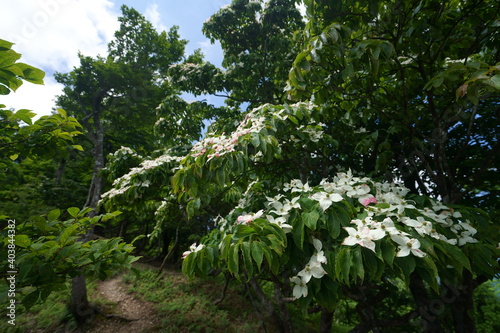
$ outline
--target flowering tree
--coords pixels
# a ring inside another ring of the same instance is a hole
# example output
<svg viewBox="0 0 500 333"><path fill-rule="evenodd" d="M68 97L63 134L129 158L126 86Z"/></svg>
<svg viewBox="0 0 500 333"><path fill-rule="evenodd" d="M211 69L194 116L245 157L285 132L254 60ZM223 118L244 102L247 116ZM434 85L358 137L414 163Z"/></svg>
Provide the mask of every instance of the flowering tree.
<svg viewBox="0 0 500 333"><path fill-rule="evenodd" d="M284 300L289 296L305 308L314 303L321 305L327 311L333 311L341 297L351 298L361 303L359 331L396 325L420 316L427 328L440 324L422 315L429 310L428 299L448 286L457 285L465 273L480 277L492 278L497 271L495 239L490 230L491 222L487 214L478 209L447 206L436 200L420 195L409 195L409 190L401 185L353 176L350 171L330 175L321 179L312 170L298 167L305 156L320 163L322 153L331 146L331 140L322 134L321 112L311 104L298 104L289 106L263 106L251 111L232 135L210 136L196 144L181 164L172 181L174 188L186 205L190 216L200 213L219 193L231 191L234 186L244 190L240 200L227 216L217 218L217 227L197 246L184 255L183 271L187 276L206 275L213 269L221 269L258 289L257 280L271 281L275 287L283 327L287 327ZM383 298L384 290L397 279L402 280L414 296L415 307L400 317L381 320L374 317L374 308ZM370 295L365 290L370 287L378 291Z"/></svg>
<svg viewBox="0 0 500 333"><path fill-rule="evenodd" d="M250 112L233 133L208 136L194 145L188 155L182 158L166 155L144 163L115 182L115 188L103 196L105 203L114 209L119 201L146 197L159 192L149 187L167 177L172 181L162 188L168 193L157 207L156 215L161 215L165 208L185 208L190 220L202 215L212 216L217 226L198 244L194 244L184 253L183 272L189 276L205 276L214 272L226 272L252 288L255 301L279 326L292 330L285 303L292 300L305 309L319 305L324 313L323 327L331 327L331 315L341 299L348 298L357 301L360 318L358 331L401 325L418 317L428 330L439 324L439 320L424 315L430 311L429 301L456 285L468 274L485 279L493 277L497 271L496 241L488 215L479 209L445 205L439 201L425 196L411 194L404 186L353 175L350 170L325 176L315 170L328 169L323 160L332 147L332 138L324 134L321 110L310 103L279 106L265 105ZM380 319L375 316L377 305L391 295L386 292L395 286L401 280L414 297L414 305L407 312L395 317ZM263 282L274 285L276 304L266 299L262 289ZM234 207L222 216L215 216L211 208L221 205L221 201Z"/></svg>
<svg viewBox="0 0 500 333"><path fill-rule="evenodd" d="M305 309L322 311L321 332L331 330L332 313L345 298L355 301L358 315L355 332L386 331L398 325L416 324L425 332L442 332L444 325L453 326L457 332L473 332L475 328L471 315L473 288L498 273L497 230L489 215L477 207L493 212L497 209L495 178L492 174L498 161L498 118L495 111L498 104L498 48L491 43L498 37L498 4L480 0L439 2L379 1L306 1L306 27L294 40L303 46L289 72L286 90L289 100L311 102L288 105L285 98L272 102L278 105L256 103L235 130L228 133L213 133L197 143L184 158L147 170L143 168L117 182L114 192L105 198L108 202L155 193L158 216L167 211L185 210L189 221L203 218L217 224L199 244L193 244L184 254L183 271L188 276L201 276L221 272L233 276L252 289L252 301L284 331L292 331L286 303L290 300ZM220 91L220 73L211 68L186 66L177 68L191 83L210 71L214 79L203 91ZM399 286L411 297L411 304L397 312L380 316L380 309L389 304ZM270 285L275 289L273 301L262 290ZM238 14L234 7L220 11L219 16ZM257 6L258 1L233 1L237 5ZM164 181L159 192L148 185ZM237 53L230 61L240 64ZM436 310L436 299L442 308Z"/></svg>

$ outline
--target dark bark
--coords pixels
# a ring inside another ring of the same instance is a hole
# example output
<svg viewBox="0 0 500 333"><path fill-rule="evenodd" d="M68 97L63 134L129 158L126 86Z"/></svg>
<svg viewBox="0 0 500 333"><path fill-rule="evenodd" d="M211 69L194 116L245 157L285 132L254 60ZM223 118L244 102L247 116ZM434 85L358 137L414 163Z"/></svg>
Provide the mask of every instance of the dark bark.
<svg viewBox="0 0 500 333"><path fill-rule="evenodd" d="M86 121L83 123L86 125L89 135L94 146L92 153L93 153L94 162L92 178L85 207L89 207L93 209L89 214L90 217L97 215L97 208L102 192L103 180L100 173L104 166L104 132L100 118L100 105L105 94L102 90L94 100L93 112L92 116L93 120L93 125ZM87 297L86 278L82 275L75 277L72 281L72 286L71 307L73 315L78 323L82 323L87 322L92 319L95 314L95 310L90 304ZM93 226L79 241L86 242L92 238L94 231Z"/></svg>
<svg viewBox="0 0 500 333"><path fill-rule="evenodd" d="M87 294L86 283L86 279L84 275L78 276L72 279L71 300L70 308L73 315L78 324L81 325L92 321L97 312L96 308L91 305L88 300Z"/></svg>
<svg viewBox="0 0 500 333"><path fill-rule="evenodd" d="M418 313L422 321L423 329L423 333L441 333L444 331L441 327L439 315L441 314L434 309L430 309L430 304L432 300L430 298L423 282L420 276L416 273L412 273L410 280L410 290L418 308Z"/></svg>
<svg viewBox="0 0 500 333"><path fill-rule="evenodd" d="M269 301L255 278L251 278L247 285L251 286L258 300L258 302L252 298L252 302L258 314L262 319L263 327L265 327L265 319L269 320L275 328L279 330L279 332L284 333L289 333L286 331L282 321L276 308L273 303Z"/></svg>
<svg viewBox="0 0 500 333"><path fill-rule="evenodd" d="M102 193L103 180L100 174L101 171L104 167L105 162L104 155L104 131L100 119L100 112L96 111L93 117L94 122L93 124L94 128L94 132L92 136L94 147L92 153L93 153L94 163L91 184L88 194L87 201L85 205L86 207L90 207L96 210Z"/></svg>
<svg viewBox="0 0 500 333"><path fill-rule="evenodd" d="M120 227L119 231L118 236L119 237L123 238L125 236L128 223L128 219L125 219L120 222Z"/></svg>
<svg viewBox="0 0 500 333"><path fill-rule="evenodd" d="M474 281L470 272L464 269L463 276L463 282L461 286L446 286L447 291L451 292L456 296L451 303L451 307L455 332L456 333L476 333L475 321L471 315L474 309L473 302Z"/></svg>
<svg viewBox="0 0 500 333"><path fill-rule="evenodd" d="M321 308L320 327L320 333L331 333L332 331L333 317L334 312L329 311L325 308Z"/></svg>
<svg viewBox="0 0 500 333"><path fill-rule="evenodd" d="M274 288L275 300L278 305L280 314L281 314L281 319L283 332L288 333L293 333L293 327L291 319L290 314L287 308L282 294L281 287L276 281L274 284Z"/></svg>
<svg viewBox="0 0 500 333"><path fill-rule="evenodd" d="M159 276L161 273L168 259L171 257L175 250L178 246L179 224L176 229L175 242L173 246L170 250L166 255L163 260L158 272L157 276Z"/></svg>
<svg viewBox="0 0 500 333"><path fill-rule="evenodd" d="M55 183L56 185L60 185L61 181L64 171L66 163L66 159L62 159L59 164L58 168L55 173Z"/></svg>

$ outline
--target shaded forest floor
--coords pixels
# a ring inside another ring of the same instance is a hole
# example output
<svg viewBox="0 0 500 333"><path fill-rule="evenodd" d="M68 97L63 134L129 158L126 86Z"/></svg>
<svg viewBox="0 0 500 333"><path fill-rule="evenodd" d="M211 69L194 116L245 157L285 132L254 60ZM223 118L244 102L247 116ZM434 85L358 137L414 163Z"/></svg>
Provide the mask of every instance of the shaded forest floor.
<svg viewBox="0 0 500 333"><path fill-rule="evenodd" d="M89 300L96 305L100 313L95 316L91 323L77 328L67 309L68 292L51 295L45 303L36 306L30 311L17 315L15 327L0 322L0 332L57 333L96 333L187 332L253 332L262 332L261 324L250 302L246 299L244 288L236 283L230 283L224 299L215 305L221 297L225 279L221 276L216 278L189 280L181 274L179 267L167 267L158 278L158 262L133 264L138 274L131 271L126 271L104 281L95 281L88 284Z"/></svg>
<svg viewBox="0 0 500 333"><path fill-rule="evenodd" d="M119 332L123 333L142 332L151 332L159 330L159 316L155 308L155 304L142 300L132 293L127 291L127 287L122 280L122 274L111 279L99 283L94 293L99 299L101 303L100 310L104 313L97 316L85 331L91 333L110 333Z"/></svg>

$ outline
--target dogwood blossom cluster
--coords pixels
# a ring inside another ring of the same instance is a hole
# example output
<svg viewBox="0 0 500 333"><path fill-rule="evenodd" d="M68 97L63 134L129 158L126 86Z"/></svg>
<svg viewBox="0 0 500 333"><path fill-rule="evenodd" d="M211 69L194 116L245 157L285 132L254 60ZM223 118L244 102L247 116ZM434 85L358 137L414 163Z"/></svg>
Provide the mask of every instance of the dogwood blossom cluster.
<svg viewBox="0 0 500 333"><path fill-rule="evenodd" d="M223 134L219 136L210 136L196 143L191 150L191 154L196 157L202 155L209 150L210 154L206 157L208 161L215 157L219 157L231 152L235 151L235 147L238 143L239 137L251 133L259 133L265 125L266 118L258 115L253 111L246 115L243 121L239 125L237 129L229 136Z"/></svg>
<svg viewBox="0 0 500 333"><path fill-rule="evenodd" d="M304 197L317 202L324 214L335 203L346 200L359 205L358 214L351 221L352 227L343 227L347 234L341 241L340 245L349 246L359 245L375 252L378 241L388 236L397 247L396 257L405 257L411 255L422 258L427 255L421 248L420 237L430 237L460 246L478 241L473 237L477 231L459 213L436 201L430 200L432 208L418 209L415 202L405 199L409 189L393 183L378 183L366 178L355 177L350 171L336 175L331 179L325 179L317 186L311 186L298 178L279 186L285 194L287 191L291 195L278 194L273 197L266 197L264 209L249 213L244 212L237 216L233 225L248 224L257 219L264 219L281 227L286 234L293 230L293 224L288 220L293 209L301 210L300 198ZM312 277L319 279L327 274L321 265L327 263L322 249L323 245L319 239L313 238L312 242L316 251L305 266L291 281L294 285L293 294L295 298L306 297L308 293L307 285ZM248 190L239 206L240 211L254 202L252 191ZM447 236L437 230L447 231Z"/></svg>
<svg viewBox="0 0 500 333"><path fill-rule="evenodd" d="M218 136L210 134L204 139L196 143L191 150L191 156L198 157L208 152L207 160L211 160L215 157L220 157L228 153L235 151L240 137L254 133L256 134L261 133L268 134L263 129L274 129L273 118L285 121L292 116L292 109L297 108L310 108L314 106L309 103L299 103L288 106L288 108L282 108L278 110L272 109L272 113L271 117L265 113L269 113L271 105L266 104L249 112L234 132L230 135L223 134ZM307 135L310 141L317 142L323 137L323 129L324 124L318 123L312 119L308 119L306 124L303 124L297 127L298 131ZM292 135L289 139L295 142L300 142L302 139ZM258 153L255 158L259 157Z"/></svg>
<svg viewBox="0 0 500 333"><path fill-rule="evenodd" d="M289 279L294 284L293 293L294 298L307 297L308 293L308 289L307 284L311 279L313 277L319 279L323 277L326 273L321 264L327 264L327 259L324 254L324 251L322 251L322 244L319 239L313 238L312 241L314 247L316 251L309 261L301 271L295 276Z"/></svg>
<svg viewBox="0 0 500 333"><path fill-rule="evenodd" d="M153 169L162 167L166 164L174 162L175 166L179 164L183 157L173 156L169 154L165 154L153 159L143 161L139 167L131 168L128 173L114 180L112 189L101 196L101 200L110 199L115 196L123 194L133 186L149 187L152 183L148 179L148 173ZM175 171L177 167L175 167L171 170ZM139 177L143 175L145 177Z"/></svg>

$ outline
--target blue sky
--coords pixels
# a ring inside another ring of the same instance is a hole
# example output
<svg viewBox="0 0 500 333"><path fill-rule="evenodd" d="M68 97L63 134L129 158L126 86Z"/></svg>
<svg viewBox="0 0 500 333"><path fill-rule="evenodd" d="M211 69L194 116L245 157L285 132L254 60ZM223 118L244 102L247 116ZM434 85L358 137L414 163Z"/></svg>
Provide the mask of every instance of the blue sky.
<svg viewBox="0 0 500 333"><path fill-rule="evenodd" d="M22 54L21 61L42 69L47 73L44 86L25 83L14 93L0 97L0 103L15 109L28 108L40 115L49 114L54 106L53 97L61 92L61 86L53 78L53 72L67 72L79 64L77 55L79 51L85 55L93 56L106 53L106 46L119 26L117 19L120 14L120 8L123 4L136 9L150 20L158 30L166 30L175 25L179 26L179 32L182 38L189 41L185 54L189 54L200 47L208 60L219 66L222 59L222 52L218 44L212 45L201 31L203 22L223 6L231 0L79 0L15 0L2 3L2 20L0 20L0 38L16 43L14 50ZM208 102L221 103L213 101Z"/></svg>

